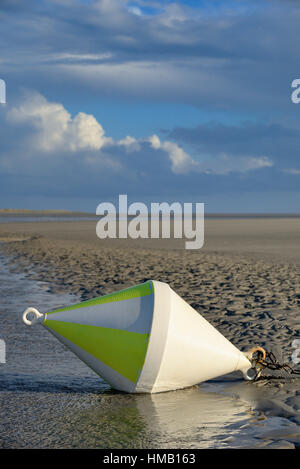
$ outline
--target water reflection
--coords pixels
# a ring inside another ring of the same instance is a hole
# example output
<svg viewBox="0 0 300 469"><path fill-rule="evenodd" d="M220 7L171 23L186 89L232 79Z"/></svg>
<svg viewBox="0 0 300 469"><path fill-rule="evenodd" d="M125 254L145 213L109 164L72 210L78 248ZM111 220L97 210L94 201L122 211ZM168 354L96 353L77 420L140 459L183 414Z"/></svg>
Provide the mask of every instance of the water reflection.
<svg viewBox="0 0 300 469"><path fill-rule="evenodd" d="M233 437L239 433L242 426L247 422L250 415L248 406L227 396L211 392L205 392L197 386L186 390L150 395L128 395L110 390L94 396L94 403L90 408L65 413L56 419L55 439L48 442L50 446L65 447L98 448L198 448L229 447ZM81 404L84 408L87 403L91 404L90 396L80 395Z"/></svg>
<svg viewBox="0 0 300 469"><path fill-rule="evenodd" d="M139 396L136 401L138 408L146 423L147 427L157 434L157 443L159 447L172 448L186 447L191 448L206 448L227 445L224 440L239 432L239 428L247 421L249 414L249 406L228 396L224 396L215 392L206 392L204 385L179 391L148 396Z"/></svg>

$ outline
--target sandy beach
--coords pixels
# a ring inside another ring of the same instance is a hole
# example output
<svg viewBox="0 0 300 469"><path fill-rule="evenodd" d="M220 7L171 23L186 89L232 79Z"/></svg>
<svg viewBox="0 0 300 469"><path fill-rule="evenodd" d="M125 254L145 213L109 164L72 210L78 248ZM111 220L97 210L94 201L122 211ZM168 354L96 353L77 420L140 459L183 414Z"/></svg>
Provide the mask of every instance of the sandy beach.
<svg viewBox="0 0 300 469"><path fill-rule="evenodd" d="M185 250L183 240L101 240L96 237L95 229L96 223L92 221L25 222L0 224L1 252L8 257L11 270L25 273L26 277L45 282L52 293L74 293L83 300L116 291L150 279L166 282L180 295L240 349L245 350L255 345L260 345L273 352L279 360L293 365L291 358L293 340L300 337L300 288L299 275L300 253L300 218L261 218L238 219L205 219L205 244L201 250ZM286 430L273 431L258 438L258 447L283 448L300 447L300 377L282 372L265 371L260 379L254 383L228 384L227 391L250 404L253 412L266 418L273 416L284 418L287 422Z"/></svg>

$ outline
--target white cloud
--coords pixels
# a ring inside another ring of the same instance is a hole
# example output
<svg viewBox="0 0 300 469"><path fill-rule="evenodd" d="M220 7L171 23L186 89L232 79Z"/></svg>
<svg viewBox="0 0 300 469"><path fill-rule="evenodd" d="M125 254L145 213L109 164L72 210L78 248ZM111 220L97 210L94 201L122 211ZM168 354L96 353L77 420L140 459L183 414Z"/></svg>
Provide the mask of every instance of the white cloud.
<svg viewBox="0 0 300 469"><path fill-rule="evenodd" d="M105 143L106 138L102 126L97 121L94 116L79 112L73 119L68 111L59 103L48 102L45 97L37 93L29 95L21 106L12 109L8 112L7 117L10 122L16 124L30 124L36 129L31 138L32 146L38 150L48 152L58 150L75 152L79 150L100 150Z"/></svg>
<svg viewBox="0 0 300 469"><path fill-rule="evenodd" d="M140 8L136 6L132 6L127 8L130 13L137 16L142 16L142 12Z"/></svg>
<svg viewBox="0 0 300 469"><path fill-rule="evenodd" d="M183 63L179 60L175 63L168 63L141 59L137 61L128 60L124 63L118 62L90 62L86 64L73 62L63 63L61 62L56 65L56 73L71 80L77 79L84 83L86 83L94 89L100 90L103 86L124 93L135 96L139 95L145 97L145 90L150 89L162 97L165 97L175 93L179 95L183 93L189 96L194 95L194 88L191 83L188 90L185 84L190 81L190 76ZM126 46L133 47L139 46L134 38L124 35L119 35L118 40ZM197 78L197 86L203 87L207 86L208 78L203 70L200 74L196 72Z"/></svg>
<svg viewBox="0 0 300 469"><path fill-rule="evenodd" d="M198 169L201 173L210 174L226 175L235 172L244 173L253 170L261 169L267 167L272 167L273 163L268 157L264 156L259 157L243 156L232 156L225 153L222 153L214 157L211 157L199 162Z"/></svg>
<svg viewBox="0 0 300 469"><path fill-rule="evenodd" d="M163 25L169 27L167 28L171 28L175 26L179 23L181 23L189 19L188 18L188 17L184 11L184 10L180 5L175 3L171 3L171 4L165 6L163 13L159 18L159 22Z"/></svg>
<svg viewBox="0 0 300 469"><path fill-rule="evenodd" d="M63 53L51 54L45 57L40 57L37 59L41 62L47 61L52 62L78 62L93 61L91 62L105 60L112 58L112 53L109 52L100 54L90 54L86 53L82 54L78 54L66 52L67 53Z"/></svg>
<svg viewBox="0 0 300 469"><path fill-rule="evenodd" d="M172 171L177 174L181 174L189 172L193 168L197 167L197 163L180 147L176 143L167 141L161 142L157 135L152 135L148 140L153 148L157 150L160 149L164 150L167 154L172 164Z"/></svg>
<svg viewBox="0 0 300 469"><path fill-rule="evenodd" d="M295 175L300 175L300 169L290 168L288 169L283 169L282 171L288 174Z"/></svg>
<svg viewBox="0 0 300 469"><path fill-rule="evenodd" d="M120 146L124 146L127 152L138 151L141 149L141 146L136 139L136 138L130 136L127 136L123 139L121 139L115 143ZM113 139L112 142L113 143L114 143Z"/></svg>
<svg viewBox="0 0 300 469"><path fill-rule="evenodd" d="M210 156L198 161L194 160L175 143L167 141L161 142L157 135L153 135L148 139L153 149L162 149L166 151L172 163L172 169L174 173L181 174L187 173L191 171L207 174L213 174L226 175L233 172L238 172L242 173L261 168L273 166L273 162L268 157L264 156L259 157L243 156L238 157L229 155L224 153L214 156Z"/></svg>
<svg viewBox="0 0 300 469"><path fill-rule="evenodd" d="M83 164L97 168L104 165L114 170L130 170L134 167L142 167L153 158L165 158L169 162L170 172L176 174L186 174L194 172L205 174L215 174L226 175L233 172L241 173L272 166L272 161L266 156L257 157L245 156L236 157L224 153L206 156L200 155L198 159L194 159L176 143L168 140L163 141L156 135L140 139L130 136L117 140L106 136L102 126L93 115L80 112L72 118L71 114L59 103L49 102L44 96L34 93L27 96L22 105L7 111L7 120L13 125L24 126L24 133L26 141L26 149L34 155L51 154L53 158L61 152L65 154L79 154ZM286 170L294 174L296 170Z"/></svg>

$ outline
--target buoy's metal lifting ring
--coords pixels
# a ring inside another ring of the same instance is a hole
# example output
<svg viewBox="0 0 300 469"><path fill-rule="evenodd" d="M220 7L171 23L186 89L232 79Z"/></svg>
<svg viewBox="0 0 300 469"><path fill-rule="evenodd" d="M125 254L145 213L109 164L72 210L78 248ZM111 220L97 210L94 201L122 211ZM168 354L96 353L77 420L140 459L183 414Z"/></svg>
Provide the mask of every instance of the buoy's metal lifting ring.
<svg viewBox="0 0 300 469"><path fill-rule="evenodd" d="M38 322L40 322L40 318L44 317L44 315L39 312L36 308L30 307L24 311L24 312L22 316L23 321L25 324L30 326L35 324ZM31 321L28 317L29 313L34 314L34 317Z"/></svg>
<svg viewBox="0 0 300 469"><path fill-rule="evenodd" d="M244 374L245 378L252 381L253 380L257 379L260 375L264 367L263 363L266 357L266 352L263 348L259 346L255 346L245 353L246 357L248 358L251 363L251 368L248 369ZM254 353L258 353L258 358L254 358Z"/></svg>
<svg viewBox="0 0 300 469"><path fill-rule="evenodd" d="M258 361L265 360L266 356L266 352L263 348L259 346L254 346L256 347L252 347L248 352L247 350L247 355L250 360L253 360L253 355L257 352L259 352L259 355L257 360L254 361Z"/></svg>

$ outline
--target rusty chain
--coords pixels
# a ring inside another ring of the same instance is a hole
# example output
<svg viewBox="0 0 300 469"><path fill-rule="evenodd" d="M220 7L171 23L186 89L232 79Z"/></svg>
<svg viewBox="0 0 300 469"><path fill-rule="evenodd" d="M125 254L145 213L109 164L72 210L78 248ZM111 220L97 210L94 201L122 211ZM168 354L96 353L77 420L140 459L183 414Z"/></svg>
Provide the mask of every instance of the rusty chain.
<svg viewBox="0 0 300 469"><path fill-rule="evenodd" d="M298 369L293 368L288 364L286 363L280 364L275 356L272 352L265 351L265 357L263 357L262 353L258 351L257 355L259 356L255 359L254 357L253 360L256 364L256 365L262 369L279 370L283 370L289 373L289 374L293 374L300 375L300 370Z"/></svg>

